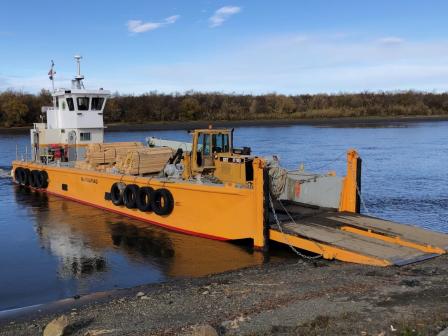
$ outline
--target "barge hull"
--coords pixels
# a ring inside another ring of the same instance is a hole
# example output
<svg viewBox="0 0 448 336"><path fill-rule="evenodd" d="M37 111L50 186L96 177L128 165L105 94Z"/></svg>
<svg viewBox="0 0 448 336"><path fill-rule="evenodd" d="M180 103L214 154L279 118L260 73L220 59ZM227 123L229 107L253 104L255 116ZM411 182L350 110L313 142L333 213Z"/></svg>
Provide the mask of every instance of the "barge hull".
<svg viewBox="0 0 448 336"><path fill-rule="evenodd" d="M178 181L173 182L168 180L152 179L144 177L107 173L64 167L56 167L29 162L13 161L13 169L21 167L33 170L45 170L48 175L49 184L47 188L40 190L51 194L133 218L176 231L217 240L227 240L254 239L254 245L260 247L264 246L262 227L262 213L263 201L258 196L263 194L256 189L259 183L262 187L262 181L254 183L254 188L236 188L230 185L219 186ZM155 189L163 188L170 191L174 199L174 207L172 213L168 215L158 215L153 212L143 212L137 209L130 209L123 205L117 206L107 199L107 194L115 182L122 182L126 184L135 184L140 187L149 186ZM262 174L254 179L263 178Z"/></svg>
<svg viewBox="0 0 448 336"><path fill-rule="evenodd" d="M330 211L318 210L307 215L292 212L289 220L284 220L280 223L272 222L272 211L269 207L266 170L261 159L255 159L253 163L254 177L251 187L243 187L233 184L206 184L180 180L170 180L117 174L72 168L44 165L32 162L13 161L13 171L18 167L44 171L48 174L48 186L45 192L173 230L197 236L218 240L229 240L252 239L254 247L266 250L268 240L273 240L303 250L318 254L324 258L378 266L404 265L434 257L446 253L448 246L448 235L363 215L349 211ZM130 209L123 205L119 206L114 205L107 196L115 182L127 184L135 184L139 187L149 186L155 189L163 188L169 190L174 199L174 210L168 215L158 215L153 212L143 212L137 209ZM294 206L289 209L300 208L300 206Z"/></svg>

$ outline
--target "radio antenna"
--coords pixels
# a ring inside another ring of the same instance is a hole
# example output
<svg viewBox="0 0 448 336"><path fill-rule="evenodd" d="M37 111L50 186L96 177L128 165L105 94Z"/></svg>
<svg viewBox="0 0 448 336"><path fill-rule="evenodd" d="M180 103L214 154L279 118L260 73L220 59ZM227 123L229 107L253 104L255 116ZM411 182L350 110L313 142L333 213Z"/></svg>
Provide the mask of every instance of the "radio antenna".
<svg viewBox="0 0 448 336"><path fill-rule="evenodd" d="M77 63L77 74L74 80L72 80L72 86L77 89L84 89L83 81L84 77L85 76L81 75L81 66L80 62L82 58L83 57L79 55L75 55L74 57Z"/></svg>

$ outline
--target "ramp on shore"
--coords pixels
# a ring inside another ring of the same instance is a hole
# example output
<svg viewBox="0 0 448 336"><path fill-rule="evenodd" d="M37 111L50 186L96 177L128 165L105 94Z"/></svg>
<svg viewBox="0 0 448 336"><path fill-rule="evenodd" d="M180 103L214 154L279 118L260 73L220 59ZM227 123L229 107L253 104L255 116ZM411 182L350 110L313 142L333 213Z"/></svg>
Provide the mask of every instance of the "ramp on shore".
<svg viewBox="0 0 448 336"><path fill-rule="evenodd" d="M270 239L321 255L326 259L335 259L357 263L380 266L395 265L400 266L431 258L446 253L448 246L448 235L427 230L413 226L376 218L355 213L326 211L311 211L306 214L289 217L284 216L279 225L275 221L271 221L270 230Z"/></svg>

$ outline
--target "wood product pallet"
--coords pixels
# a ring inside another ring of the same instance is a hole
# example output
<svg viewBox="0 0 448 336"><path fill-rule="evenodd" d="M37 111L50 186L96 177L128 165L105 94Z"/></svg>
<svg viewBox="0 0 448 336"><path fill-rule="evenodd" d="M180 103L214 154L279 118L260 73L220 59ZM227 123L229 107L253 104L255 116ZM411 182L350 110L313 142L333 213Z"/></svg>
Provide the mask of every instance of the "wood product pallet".
<svg viewBox="0 0 448 336"><path fill-rule="evenodd" d="M129 150L125 156L121 156L117 162L116 167L120 172L129 175L138 175L156 173L161 171L173 154L173 150L167 147L161 147L157 148L148 148L133 150Z"/></svg>
<svg viewBox="0 0 448 336"><path fill-rule="evenodd" d="M118 142L120 143L115 143L93 144L89 145L86 151L86 161L95 166L99 164L114 164L120 158L124 156L131 150L141 149L145 146L139 142Z"/></svg>

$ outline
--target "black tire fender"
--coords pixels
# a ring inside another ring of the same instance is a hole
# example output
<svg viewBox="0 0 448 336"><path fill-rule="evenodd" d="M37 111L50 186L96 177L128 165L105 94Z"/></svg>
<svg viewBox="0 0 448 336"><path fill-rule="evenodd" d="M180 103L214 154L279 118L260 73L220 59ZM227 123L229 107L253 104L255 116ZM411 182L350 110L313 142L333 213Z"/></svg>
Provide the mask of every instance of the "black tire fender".
<svg viewBox="0 0 448 336"><path fill-rule="evenodd" d="M138 189L137 198L137 207L140 211L147 212L152 211L152 208L151 201L153 197L154 189L150 187L142 187Z"/></svg>
<svg viewBox="0 0 448 336"><path fill-rule="evenodd" d="M24 169L21 167L17 167L16 169L15 167L14 174L14 178L16 183L20 184L22 183L21 179L22 177L22 173L20 172Z"/></svg>
<svg viewBox="0 0 448 336"><path fill-rule="evenodd" d="M40 171L40 175L42 180L41 179L41 184L40 188L44 189L48 187L49 183L49 179L48 174L45 170L41 170L43 171Z"/></svg>
<svg viewBox="0 0 448 336"><path fill-rule="evenodd" d="M26 168L23 169L22 178L22 185L27 186L31 185L30 184L30 177L31 173L30 169Z"/></svg>
<svg viewBox="0 0 448 336"><path fill-rule="evenodd" d="M36 188L42 189L44 184L44 177L42 171L38 171L36 170L31 173L34 175L35 185Z"/></svg>
<svg viewBox="0 0 448 336"><path fill-rule="evenodd" d="M123 191L125 188L125 187L124 183L116 182L111 187L110 194L112 203L117 206L122 205L123 205Z"/></svg>
<svg viewBox="0 0 448 336"><path fill-rule="evenodd" d="M140 188L136 185L134 184L130 184L125 187L125 188L123 192L123 202L126 207L130 209L136 208L137 206L137 197L139 189Z"/></svg>
<svg viewBox="0 0 448 336"><path fill-rule="evenodd" d="M151 205L153 210L156 214L161 216L168 215L173 211L174 205L174 199L170 191L164 188L163 188L155 190L151 201Z"/></svg>
<svg viewBox="0 0 448 336"><path fill-rule="evenodd" d="M38 185L39 184L38 177L39 171L35 170L31 170L29 176L29 183L31 187L35 188L39 188Z"/></svg>

